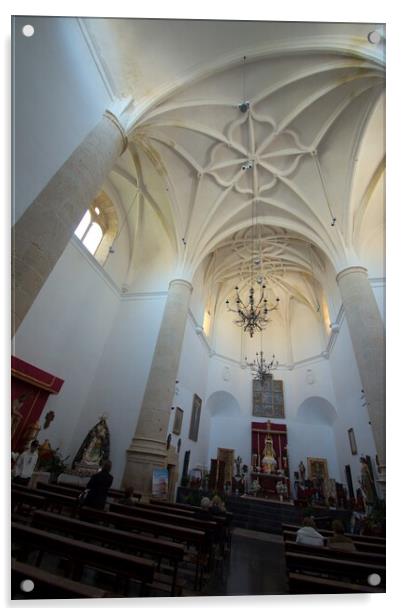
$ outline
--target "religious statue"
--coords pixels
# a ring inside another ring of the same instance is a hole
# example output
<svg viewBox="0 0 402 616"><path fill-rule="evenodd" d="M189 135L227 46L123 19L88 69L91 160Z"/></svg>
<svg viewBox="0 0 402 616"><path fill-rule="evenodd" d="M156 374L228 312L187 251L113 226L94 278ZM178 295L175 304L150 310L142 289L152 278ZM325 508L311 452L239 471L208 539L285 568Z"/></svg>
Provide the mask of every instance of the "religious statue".
<svg viewBox="0 0 402 616"><path fill-rule="evenodd" d="M275 489L281 501L283 501L283 498L287 498L288 494L287 487L286 483L281 479L276 483Z"/></svg>
<svg viewBox="0 0 402 616"><path fill-rule="evenodd" d="M23 393L12 401L11 416L11 436L13 437L17 429L22 417L20 410L25 403L28 397L28 393Z"/></svg>
<svg viewBox="0 0 402 616"><path fill-rule="evenodd" d="M374 481L372 476L366 459L362 456L360 459L361 467L361 475L360 482L364 500L368 510L370 510L376 499L375 486Z"/></svg>
<svg viewBox="0 0 402 616"><path fill-rule="evenodd" d="M306 470L304 465L302 461L301 461L298 468L299 468L300 479L302 484L306 483L305 482L305 474Z"/></svg>
<svg viewBox="0 0 402 616"><path fill-rule="evenodd" d="M236 467L236 477L241 477L241 467L242 459L239 455L235 460L234 462Z"/></svg>
<svg viewBox="0 0 402 616"><path fill-rule="evenodd" d="M73 468L81 471L88 470L90 475L92 472L96 472L103 462L109 458L110 444L109 430L106 423L105 417L101 417L99 422L90 430L83 442L73 462Z"/></svg>
<svg viewBox="0 0 402 616"><path fill-rule="evenodd" d="M276 468L277 464L276 459L276 455L273 446L273 442L272 437L268 434L265 440L265 446L263 452L262 465L262 469L264 473L272 473Z"/></svg>
<svg viewBox="0 0 402 616"><path fill-rule="evenodd" d="M261 490L261 486L258 480L258 478L254 479L256 480L253 480L249 489L250 494L255 495L257 495L260 490Z"/></svg>
<svg viewBox="0 0 402 616"><path fill-rule="evenodd" d="M55 415L54 411L50 411L46 414L43 429L47 429L52 421L54 420L55 416Z"/></svg>

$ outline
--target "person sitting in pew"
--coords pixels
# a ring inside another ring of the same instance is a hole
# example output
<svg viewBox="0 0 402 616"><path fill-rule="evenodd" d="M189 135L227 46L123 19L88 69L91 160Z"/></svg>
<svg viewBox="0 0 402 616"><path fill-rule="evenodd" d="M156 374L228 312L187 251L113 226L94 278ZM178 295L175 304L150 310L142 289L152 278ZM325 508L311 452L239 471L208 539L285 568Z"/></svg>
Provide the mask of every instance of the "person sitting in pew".
<svg viewBox="0 0 402 616"><path fill-rule="evenodd" d="M313 527L315 526L314 521L311 517L305 517L303 521L303 526L297 531L296 538L296 543L315 546L324 546L324 537Z"/></svg>
<svg viewBox="0 0 402 616"><path fill-rule="evenodd" d="M225 512L226 510L225 505L223 501L219 496L220 495L214 495L212 499L210 509L211 513L216 514L220 514Z"/></svg>
<svg viewBox="0 0 402 616"><path fill-rule="evenodd" d="M345 551L356 551L356 548L354 544L352 539L344 535L344 528L342 522L336 519L332 523L332 529L335 534L327 539L327 546L332 549L340 550Z"/></svg>
<svg viewBox="0 0 402 616"><path fill-rule="evenodd" d="M134 488L132 486L125 488L125 490L124 497L118 500L118 504L129 505L127 506L132 506L138 503L138 499L133 496L134 492Z"/></svg>
<svg viewBox="0 0 402 616"><path fill-rule="evenodd" d="M104 509L109 489L113 482L113 477L110 473L112 465L111 460L106 460L103 464L102 469L91 477L87 485L85 498L83 500L82 504L85 506L100 509Z"/></svg>

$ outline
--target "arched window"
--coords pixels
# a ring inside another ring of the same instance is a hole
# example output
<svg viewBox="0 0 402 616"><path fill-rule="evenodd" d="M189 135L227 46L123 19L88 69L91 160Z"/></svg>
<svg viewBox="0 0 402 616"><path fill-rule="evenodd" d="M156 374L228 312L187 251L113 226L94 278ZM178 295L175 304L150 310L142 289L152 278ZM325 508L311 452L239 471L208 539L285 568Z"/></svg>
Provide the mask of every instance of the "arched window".
<svg viewBox="0 0 402 616"><path fill-rule="evenodd" d="M99 211L97 213L94 209L90 208L85 213L81 221L75 231L75 235L79 238L91 254L94 255L101 241L104 234L104 231L100 225L96 220L100 212L99 208L95 208Z"/></svg>
<svg viewBox="0 0 402 616"><path fill-rule="evenodd" d="M109 249L112 245L118 230L118 218L113 204L105 192L101 192L94 200L89 208L85 213L82 219L76 229L75 234L87 249L97 260L103 266L109 253Z"/></svg>
<svg viewBox="0 0 402 616"><path fill-rule="evenodd" d="M75 235L81 240L82 240L91 223L91 215L89 210L87 210L84 215L81 221L75 231Z"/></svg>
<svg viewBox="0 0 402 616"><path fill-rule="evenodd" d="M103 231L99 224L95 222L92 222L83 240L82 240L87 249L94 255L102 239L103 235Z"/></svg>

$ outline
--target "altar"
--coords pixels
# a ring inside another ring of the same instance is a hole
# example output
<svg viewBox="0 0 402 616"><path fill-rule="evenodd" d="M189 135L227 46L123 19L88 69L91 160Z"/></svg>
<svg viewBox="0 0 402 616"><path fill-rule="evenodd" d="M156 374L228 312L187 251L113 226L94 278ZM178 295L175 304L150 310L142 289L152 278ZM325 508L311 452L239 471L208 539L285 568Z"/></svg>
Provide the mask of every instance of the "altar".
<svg viewBox="0 0 402 616"><path fill-rule="evenodd" d="M271 423L269 420L265 422L252 422L251 427L251 448L252 454L251 475L251 482L255 489L255 495L267 498L278 498L281 494L284 499L289 498L290 492L289 470L287 446L287 429L285 424Z"/></svg>
<svg viewBox="0 0 402 616"><path fill-rule="evenodd" d="M260 491L256 493L256 496L261 496L266 498L270 498L274 497L274 501L278 498L277 489L277 482L282 481L287 487L287 495L291 494L290 493L290 486L289 479L285 476L281 474L277 474L258 472L250 472L251 481L258 480L260 487Z"/></svg>

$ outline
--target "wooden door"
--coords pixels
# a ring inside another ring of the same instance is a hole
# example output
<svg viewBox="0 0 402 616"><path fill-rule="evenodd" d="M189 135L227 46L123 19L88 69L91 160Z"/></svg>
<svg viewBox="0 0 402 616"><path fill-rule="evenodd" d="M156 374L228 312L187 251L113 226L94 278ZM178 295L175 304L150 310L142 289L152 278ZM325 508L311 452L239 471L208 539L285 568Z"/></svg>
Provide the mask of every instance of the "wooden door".
<svg viewBox="0 0 402 616"><path fill-rule="evenodd" d="M218 448L218 452L217 459L225 462L225 483L230 482L231 484L233 474L234 460L234 450L232 449Z"/></svg>

